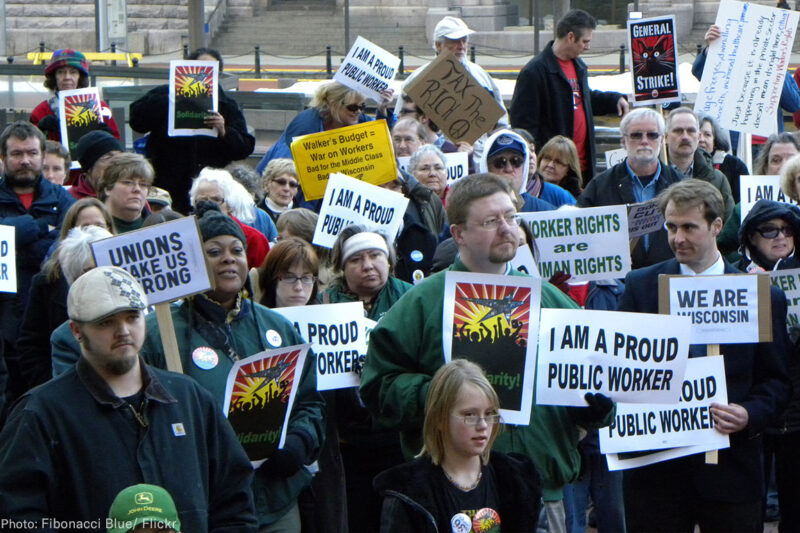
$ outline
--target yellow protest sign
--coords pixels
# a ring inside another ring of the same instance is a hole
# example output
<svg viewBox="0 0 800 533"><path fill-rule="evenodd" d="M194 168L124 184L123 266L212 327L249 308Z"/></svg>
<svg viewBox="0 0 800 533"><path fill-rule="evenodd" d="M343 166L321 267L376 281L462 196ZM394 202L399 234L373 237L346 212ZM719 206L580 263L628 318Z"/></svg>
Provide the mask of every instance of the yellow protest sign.
<svg viewBox="0 0 800 533"><path fill-rule="evenodd" d="M301 137L292 142L291 148L299 180L306 199L310 200L321 199L324 195L330 173L342 173L374 185L381 185L397 178L396 163L387 125L385 120L376 120Z"/></svg>

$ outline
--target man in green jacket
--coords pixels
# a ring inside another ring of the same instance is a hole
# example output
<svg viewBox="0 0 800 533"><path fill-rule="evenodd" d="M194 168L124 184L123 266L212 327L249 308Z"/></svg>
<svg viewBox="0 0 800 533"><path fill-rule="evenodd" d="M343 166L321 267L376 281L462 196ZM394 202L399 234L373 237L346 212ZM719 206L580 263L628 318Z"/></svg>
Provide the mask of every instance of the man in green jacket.
<svg viewBox="0 0 800 533"><path fill-rule="evenodd" d="M432 376L444 363L442 329L445 271L432 276L406 293L384 316L370 335L369 347L360 390L364 402L378 422L401 430L401 439L405 455L410 458L420 452L422 443L421 435L425 401ZM510 267L509 261L515 256L520 240L512 191L506 181L492 174L476 174L463 179L453 186L448 195L447 213L453 237L459 252L455 262L448 270L519 276L525 275ZM560 523L559 531L564 529L562 487L577 478L580 468L580 458L577 448L580 425L609 424L614 406L607 397L591 397L592 404L585 408L533 405L530 426L507 426L497 439L494 450L523 453L533 460L542 478L545 504L551 522ZM549 308L578 308L572 300L548 282L542 281L541 306Z"/></svg>

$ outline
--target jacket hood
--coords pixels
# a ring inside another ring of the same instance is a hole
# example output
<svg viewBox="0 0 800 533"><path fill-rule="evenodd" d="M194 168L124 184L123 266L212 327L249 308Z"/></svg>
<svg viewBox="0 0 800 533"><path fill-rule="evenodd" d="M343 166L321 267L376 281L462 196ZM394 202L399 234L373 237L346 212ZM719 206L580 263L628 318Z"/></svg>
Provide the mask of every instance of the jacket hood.
<svg viewBox="0 0 800 533"><path fill-rule="evenodd" d="M487 155L491 150L495 143L501 135L506 135L510 136L522 144L524 151L523 174L522 184L520 188L517 192L521 194L526 191L528 177L529 159L530 157L528 144L521 136L509 129L503 129L497 131L488 138L484 145L484 148L479 161L478 170L482 173L491 172L488 168L488 159Z"/></svg>
<svg viewBox="0 0 800 533"><path fill-rule="evenodd" d="M773 219L782 219L792 226L796 239L800 234L800 209L790 204L769 200L760 200L755 203L742 222L738 233L738 237L741 253L750 258L758 259L761 256L749 246L748 236L761 224ZM763 267L766 265L759 265Z"/></svg>

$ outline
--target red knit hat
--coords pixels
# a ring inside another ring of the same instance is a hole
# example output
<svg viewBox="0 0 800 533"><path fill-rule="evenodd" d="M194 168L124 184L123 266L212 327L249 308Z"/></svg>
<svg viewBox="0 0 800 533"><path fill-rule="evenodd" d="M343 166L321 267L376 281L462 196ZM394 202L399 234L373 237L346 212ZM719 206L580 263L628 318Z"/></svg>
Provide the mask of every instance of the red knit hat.
<svg viewBox="0 0 800 533"><path fill-rule="evenodd" d="M67 66L75 68L82 72L84 75L88 76L88 63L83 53L72 49L59 49L53 53L50 64L46 67L45 76L55 72L59 68Z"/></svg>

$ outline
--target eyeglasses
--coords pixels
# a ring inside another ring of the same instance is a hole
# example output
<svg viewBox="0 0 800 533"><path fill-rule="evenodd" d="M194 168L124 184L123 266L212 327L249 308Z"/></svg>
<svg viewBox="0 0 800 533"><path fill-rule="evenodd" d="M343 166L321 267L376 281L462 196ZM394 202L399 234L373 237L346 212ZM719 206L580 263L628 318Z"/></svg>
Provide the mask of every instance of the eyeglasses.
<svg viewBox="0 0 800 533"><path fill-rule="evenodd" d="M276 178L278 179L273 179L272 181L280 186L284 187L288 185L290 188L295 189L299 187L299 183L296 181L292 181L281 178Z"/></svg>
<svg viewBox="0 0 800 533"><path fill-rule="evenodd" d="M569 164L560 160L546 156L540 156L540 159L542 163L549 161L558 166L564 168L568 168Z"/></svg>
<svg viewBox="0 0 800 533"><path fill-rule="evenodd" d="M311 286L318 279L314 276L310 275L297 276L288 274L287 275L281 276L278 281L283 284L290 286L294 286L298 281L304 286Z"/></svg>
<svg viewBox="0 0 800 533"><path fill-rule="evenodd" d="M215 203L220 205L226 202L223 196L219 196L203 197L199 196L195 198L195 204L200 202L203 201L207 201Z"/></svg>
<svg viewBox="0 0 800 533"><path fill-rule="evenodd" d="M480 229L488 231L496 231L500 226L502 221L509 226L515 226L519 223L520 217L515 213L511 214L507 214L499 217L497 216L486 219L480 223L476 224Z"/></svg>
<svg viewBox="0 0 800 533"><path fill-rule="evenodd" d="M517 156L509 158L501 157L496 158L492 160L491 164L494 169L499 170L503 169L510 163L513 168L520 168L524 162L524 158Z"/></svg>
<svg viewBox="0 0 800 533"><path fill-rule="evenodd" d="M118 180L117 183L125 187L133 189L135 186L143 190L148 190L149 186L146 181L142 180Z"/></svg>
<svg viewBox="0 0 800 533"><path fill-rule="evenodd" d="M498 414L493 414L491 415L480 416L478 415L451 415L454 417L461 420L464 424L472 426L478 425L480 421L485 421L486 424L490 426L496 424L501 421L501 416Z"/></svg>
<svg viewBox="0 0 800 533"><path fill-rule="evenodd" d="M760 234L763 238L768 239L774 239L778 237L782 233L786 237L793 237L793 228L789 225L781 227L768 225L756 229L756 232Z"/></svg>
<svg viewBox="0 0 800 533"><path fill-rule="evenodd" d="M656 140L660 138L662 134L659 132L649 132L632 132L624 135L629 138L637 141L642 140L646 136L648 140Z"/></svg>
<svg viewBox="0 0 800 533"><path fill-rule="evenodd" d="M364 103L360 104L351 104L344 106L347 110L354 113L357 112L362 112L366 109L366 105L367 104Z"/></svg>
<svg viewBox="0 0 800 533"><path fill-rule="evenodd" d="M422 110L417 107L411 108L406 108L404 107L400 109L399 114L401 116L412 114L421 114Z"/></svg>

